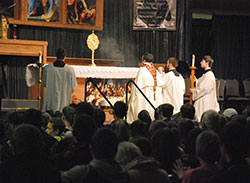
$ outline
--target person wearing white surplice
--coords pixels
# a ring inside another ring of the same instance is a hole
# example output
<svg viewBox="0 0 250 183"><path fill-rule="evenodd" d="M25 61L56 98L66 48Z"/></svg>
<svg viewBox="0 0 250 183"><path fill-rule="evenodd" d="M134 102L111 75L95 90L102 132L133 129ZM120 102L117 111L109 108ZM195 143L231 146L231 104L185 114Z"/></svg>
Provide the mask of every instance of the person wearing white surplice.
<svg viewBox="0 0 250 183"><path fill-rule="evenodd" d="M178 65L178 60L175 58L174 57L170 57L167 62L167 68L169 72L165 73L163 77L164 81L164 85L162 90L163 92L163 101L164 103L168 103L174 106L174 113L172 114L175 114L179 112L181 107L183 104L184 100L185 86L185 82L181 74L177 72L176 68Z"/></svg>
<svg viewBox="0 0 250 183"><path fill-rule="evenodd" d="M196 85L195 89L190 89L190 93L192 93L193 99L195 101L194 105L196 113L196 117L197 117L199 121L201 117L204 112L208 110L215 110L217 113L219 110L219 105L217 101L216 92L216 81L215 76L211 69L212 65L214 61L211 57L212 56L204 56L204 57L200 63L202 69L203 67L204 71L204 72L202 76L197 80L196 81Z"/></svg>
<svg viewBox="0 0 250 183"><path fill-rule="evenodd" d="M161 104L163 103L162 98L162 90L161 86L163 85L163 81L161 76L152 63L154 58L152 54L148 53L145 53L142 58L142 64L138 72L136 77L135 82L142 91L153 105L156 108ZM135 86L133 86L128 109L127 118L127 122L130 123L138 119L138 113L143 110L147 110L149 113L151 117L151 119L154 119L154 112L155 112L153 108L146 100L142 95L137 89Z"/></svg>
<svg viewBox="0 0 250 183"><path fill-rule="evenodd" d="M47 65L43 68L42 81L43 84L46 89L46 91L45 100L43 106L43 111L50 111L52 110L53 112L60 111L62 112L62 109L72 103L72 94L76 88L77 86L77 82L74 69L70 66L64 63L64 61L66 57L66 50L63 48L59 48L57 51L57 59L54 63Z"/></svg>

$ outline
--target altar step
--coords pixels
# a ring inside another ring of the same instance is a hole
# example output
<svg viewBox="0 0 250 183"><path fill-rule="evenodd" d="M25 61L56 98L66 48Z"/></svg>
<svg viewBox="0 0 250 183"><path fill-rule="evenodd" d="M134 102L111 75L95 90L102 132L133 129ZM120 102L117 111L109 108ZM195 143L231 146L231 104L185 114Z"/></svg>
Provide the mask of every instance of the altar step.
<svg viewBox="0 0 250 183"><path fill-rule="evenodd" d="M2 99L1 105L1 109L4 113L4 111L17 110L24 110L32 108L38 109L38 100L21 99Z"/></svg>

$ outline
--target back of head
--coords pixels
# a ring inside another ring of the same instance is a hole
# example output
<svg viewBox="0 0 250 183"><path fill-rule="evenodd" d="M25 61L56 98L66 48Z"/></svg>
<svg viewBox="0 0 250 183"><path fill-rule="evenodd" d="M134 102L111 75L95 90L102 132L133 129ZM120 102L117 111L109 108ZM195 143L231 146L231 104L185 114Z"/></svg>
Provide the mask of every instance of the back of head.
<svg viewBox="0 0 250 183"><path fill-rule="evenodd" d="M62 111L64 117L70 124L71 126L73 123L76 112L74 108L70 106L65 106Z"/></svg>
<svg viewBox="0 0 250 183"><path fill-rule="evenodd" d="M142 153L140 149L134 144L130 142L126 141L122 142L118 145L118 150L115 157L116 161L120 164L120 166L124 167L125 166L129 163L135 158L142 155Z"/></svg>
<svg viewBox="0 0 250 183"><path fill-rule="evenodd" d="M93 135L96 130L96 127L93 118L92 119L89 115L83 114L77 117L73 125L73 134L77 141L85 141L90 142L91 139Z"/></svg>
<svg viewBox="0 0 250 183"><path fill-rule="evenodd" d="M177 68L178 66L178 60L174 57L170 57L168 60L168 62L172 64L174 68Z"/></svg>
<svg viewBox="0 0 250 183"><path fill-rule="evenodd" d="M247 125L247 120L245 116L243 115L235 115L237 116L233 116L230 121L231 122L233 122L243 126L244 127L248 126Z"/></svg>
<svg viewBox="0 0 250 183"><path fill-rule="evenodd" d="M129 127L126 121L122 119L118 119L114 120L111 124L111 127L116 135L118 139L118 142L128 141L129 137Z"/></svg>
<svg viewBox="0 0 250 183"><path fill-rule="evenodd" d="M154 62L154 56L150 53L147 52L143 54L145 55L141 56L143 57L141 58L147 62Z"/></svg>
<svg viewBox="0 0 250 183"><path fill-rule="evenodd" d="M208 56L204 56L203 59L204 60L206 60L204 61L209 63L209 67L213 67L212 66L214 62L214 61L211 56L207 55Z"/></svg>
<svg viewBox="0 0 250 183"><path fill-rule="evenodd" d="M195 109L193 105L189 103L184 103L186 104L182 105L181 109L179 110L181 110L181 114L183 118L185 118L194 119L195 115Z"/></svg>
<svg viewBox="0 0 250 183"><path fill-rule="evenodd" d="M150 139L145 137L140 136L136 136L138 137L130 138L130 142L134 143L137 147L139 147L143 155L144 156L151 157L152 153L152 144Z"/></svg>
<svg viewBox="0 0 250 183"><path fill-rule="evenodd" d="M213 110L209 110L205 112L202 115L201 120L200 122L203 129L207 130L211 130L217 132L218 132L220 126L219 122L220 118L219 112L218 114L217 112Z"/></svg>
<svg viewBox="0 0 250 183"><path fill-rule="evenodd" d="M99 108L94 108L94 120L97 128L102 127L104 124L106 117L106 116L103 110Z"/></svg>
<svg viewBox="0 0 250 183"><path fill-rule="evenodd" d="M7 119L10 125L11 124L15 126L15 127L23 123L24 121L24 116L23 112L15 111L11 112L7 114Z"/></svg>
<svg viewBox="0 0 250 183"><path fill-rule="evenodd" d="M161 107L161 113L163 116L164 117L168 119L170 119L173 114L174 107L170 104L169 104L165 103L167 104L162 104Z"/></svg>
<svg viewBox="0 0 250 183"><path fill-rule="evenodd" d="M92 138L91 145L91 147L92 153L95 159L114 159L115 155L117 152L118 145L118 141L117 137L114 132L110 128L106 127L100 127L95 133Z"/></svg>
<svg viewBox="0 0 250 183"><path fill-rule="evenodd" d="M77 116L82 114L86 114L92 117L93 117L94 110L90 103L84 102L80 102L82 103L77 104L76 109L76 114Z"/></svg>
<svg viewBox="0 0 250 183"><path fill-rule="evenodd" d="M182 139L186 139L188 135L188 134L190 131L191 130L195 128L193 123L192 120L188 119L184 119L186 118L182 119L181 119L179 123L179 127L180 137Z"/></svg>
<svg viewBox="0 0 250 183"><path fill-rule="evenodd" d="M11 142L14 148L15 153L38 153L42 148L43 142L41 133L39 130L39 129L32 125L28 124L22 124L17 127L13 133L11 140Z"/></svg>
<svg viewBox="0 0 250 183"><path fill-rule="evenodd" d="M161 129L166 127L167 126L165 122L162 120L157 120L153 121L150 125L149 130L150 135L152 136L156 133Z"/></svg>
<svg viewBox="0 0 250 183"><path fill-rule="evenodd" d="M57 49L57 54L56 52L57 59L64 59L66 57L67 53L65 49L64 48L61 48Z"/></svg>
<svg viewBox="0 0 250 183"><path fill-rule="evenodd" d="M225 153L229 155L230 159L233 161L238 160L242 160L246 158L249 151L250 145L250 138L249 131L244 127L243 126L236 123L228 122L230 123L227 123L222 131L221 136L222 144L224 145L224 149Z"/></svg>
<svg viewBox="0 0 250 183"><path fill-rule="evenodd" d="M58 130L57 131L57 135L60 136L63 132L65 129L65 125L63 120L59 118L53 118L52 117L51 122L53 126L54 131Z"/></svg>
<svg viewBox="0 0 250 183"><path fill-rule="evenodd" d="M148 124L149 125L152 121L151 117L150 116L148 111L147 110L143 110L141 111L140 111L138 115L138 119L139 119L144 122Z"/></svg>
<svg viewBox="0 0 250 183"><path fill-rule="evenodd" d="M133 122L130 126L130 133L131 137L142 136L147 137L149 136L148 131L148 127L147 123L141 121L141 120L137 120Z"/></svg>
<svg viewBox="0 0 250 183"><path fill-rule="evenodd" d="M198 157L207 163L212 164L216 162L220 159L220 141L219 137L215 132L211 131L203 131L198 137L196 141L196 153Z"/></svg>
<svg viewBox="0 0 250 183"><path fill-rule="evenodd" d="M31 124L37 127L37 128L41 129L42 125L42 114L40 110L36 109L29 109L25 111L24 114L24 123L27 124Z"/></svg>
<svg viewBox="0 0 250 183"><path fill-rule="evenodd" d="M127 106L124 102L120 101L117 101L114 105L114 113L116 117L123 119L127 114Z"/></svg>

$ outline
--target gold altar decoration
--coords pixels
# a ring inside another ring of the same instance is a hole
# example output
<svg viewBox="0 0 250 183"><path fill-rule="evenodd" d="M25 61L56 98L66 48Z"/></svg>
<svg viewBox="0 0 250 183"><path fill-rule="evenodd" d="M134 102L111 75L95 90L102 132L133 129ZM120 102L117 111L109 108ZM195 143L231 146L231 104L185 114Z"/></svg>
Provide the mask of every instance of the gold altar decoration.
<svg viewBox="0 0 250 183"><path fill-rule="evenodd" d="M0 17L0 38L3 39L8 39L8 32L9 26L7 18L3 15Z"/></svg>
<svg viewBox="0 0 250 183"><path fill-rule="evenodd" d="M95 62L94 61L94 53L97 48L98 48L99 44L99 40L97 36L97 35L94 34L94 31L91 32L93 33L89 35L87 39L87 43L88 47L92 52L92 60L91 58L92 63L91 66L96 66Z"/></svg>

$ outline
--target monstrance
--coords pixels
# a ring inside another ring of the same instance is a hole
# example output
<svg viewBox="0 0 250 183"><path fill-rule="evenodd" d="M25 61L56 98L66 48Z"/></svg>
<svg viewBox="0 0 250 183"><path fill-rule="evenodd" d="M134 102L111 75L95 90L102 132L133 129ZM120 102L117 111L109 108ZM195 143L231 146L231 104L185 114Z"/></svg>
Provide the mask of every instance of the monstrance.
<svg viewBox="0 0 250 183"><path fill-rule="evenodd" d="M87 43L88 47L92 52L92 60L91 58L92 63L91 66L96 66L96 64L94 62L94 53L97 48L98 48L99 44L99 40L97 36L97 35L94 34L94 31L91 32L93 33L89 35L87 39Z"/></svg>

